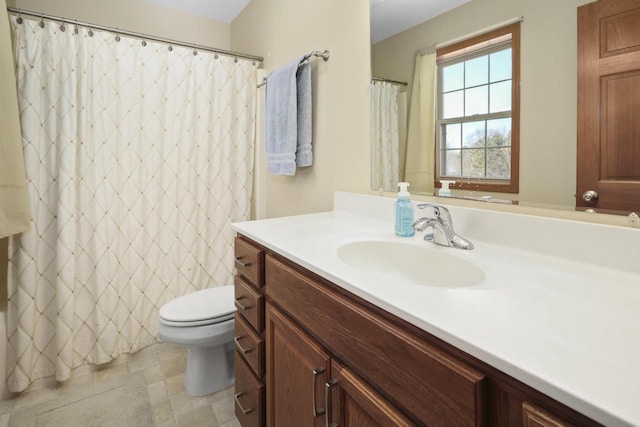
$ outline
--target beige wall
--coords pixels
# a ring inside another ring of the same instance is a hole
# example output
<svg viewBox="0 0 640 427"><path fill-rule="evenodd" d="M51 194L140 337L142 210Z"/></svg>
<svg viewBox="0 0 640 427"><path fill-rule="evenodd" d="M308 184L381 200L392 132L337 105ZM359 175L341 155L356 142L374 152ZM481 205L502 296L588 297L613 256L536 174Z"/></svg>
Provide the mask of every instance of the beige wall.
<svg viewBox="0 0 640 427"><path fill-rule="evenodd" d="M521 49L521 126L520 193L518 199L544 206L575 207L576 161L577 34L576 11L577 7L592 0L474 0L456 9L373 46L372 51L372 67L373 75L411 82L415 55L417 51L430 45L446 42L516 17L523 17Z"/></svg>
<svg viewBox="0 0 640 427"><path fill-rule="evenodd" d="M135 32L228 50L230 46L230 24L174 10L142 0L7 0L7 6L34 11L42 13Z"/></svg>
<svg viewBox="0 0 640 427"><path fill-rule="evenodd" d="M314 163L312 167L298 170L295 177L272 176L258 165L256 179L263 190L258 196L264 205L263 216L270 217L331 210L334 190L366 192L369 186L369 95L368 87L370 74L369 26L369 0L253 0L231 26L232 49L264 56L266 69L274 69L289 62L297 56L315 50L330 49L331 56L328 62L315 61L312 69L314 93L313 139ZM265 133L262 128L258 133L261 139Z"/></svg>

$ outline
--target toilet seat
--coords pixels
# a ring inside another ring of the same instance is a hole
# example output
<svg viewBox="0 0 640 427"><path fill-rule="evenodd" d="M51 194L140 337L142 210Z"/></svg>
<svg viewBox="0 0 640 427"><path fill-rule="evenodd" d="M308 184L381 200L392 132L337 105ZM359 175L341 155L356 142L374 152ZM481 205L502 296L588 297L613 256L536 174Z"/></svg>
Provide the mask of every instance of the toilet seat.
<svg viewBox="0 0 640 427"><path fill-rule="evenodd" d="M160 323L168 326L183 327L189 327L209 325L228 321L233 319L236 309L234 303L234 286L221 286L197 291L180 297L169 302L161 307L159 311L160 319Z"/></svg>

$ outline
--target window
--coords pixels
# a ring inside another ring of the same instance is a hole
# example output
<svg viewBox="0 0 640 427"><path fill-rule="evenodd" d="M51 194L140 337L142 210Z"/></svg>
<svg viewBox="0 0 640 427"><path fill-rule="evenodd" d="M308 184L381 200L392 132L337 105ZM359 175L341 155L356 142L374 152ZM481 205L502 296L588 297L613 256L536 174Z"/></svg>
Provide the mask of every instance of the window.
<svg viewBox="0 0 640 427"><path fill-rule="evenodd" d="M519 127L519 24L515 24L438 50L437 55L438 78L437 91L437 123L436 127L437 179L456 180L455 188L484 191L518 193Z"/></svg>

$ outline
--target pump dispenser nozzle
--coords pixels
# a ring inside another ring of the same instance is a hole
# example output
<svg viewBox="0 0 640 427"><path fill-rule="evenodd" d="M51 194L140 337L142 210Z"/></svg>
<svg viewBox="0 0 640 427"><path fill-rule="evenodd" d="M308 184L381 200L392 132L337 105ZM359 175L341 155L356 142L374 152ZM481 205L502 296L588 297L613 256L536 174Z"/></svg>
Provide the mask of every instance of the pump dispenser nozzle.
<svg viewBox="0 0 640 427"><path fill-rule="evenodd" d="M400 191L398 193L398 197L406 197L408 198L410 196L408 191L408 187L411 185L407 182L400 182L399 181L398 186L400 189Z"/></svg>

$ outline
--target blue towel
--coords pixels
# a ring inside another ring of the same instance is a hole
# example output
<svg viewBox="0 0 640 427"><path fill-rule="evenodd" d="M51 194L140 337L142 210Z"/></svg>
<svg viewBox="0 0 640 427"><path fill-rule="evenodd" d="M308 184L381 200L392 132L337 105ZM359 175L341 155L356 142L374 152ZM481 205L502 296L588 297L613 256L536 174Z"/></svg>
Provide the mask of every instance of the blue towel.
<svg viewBox="0 0 640 427"><path fill-rule="evenodd" d="M268 168L271 173L277 175L295 175L296 166L310 166L312 162L311 141L311 84L310 67L307 65L297 68L305 56L301 56L288 64L274 71L267 77L266 92L266 151Z"/></svg>
<svg viewBox="0 0 640 427"><path fill-rule="evenodd" d="M297 81L297 133L296 164L299 167L306 167L312 165L312 100L311 75L311 67L308 63L298 68Z"/></svg>

